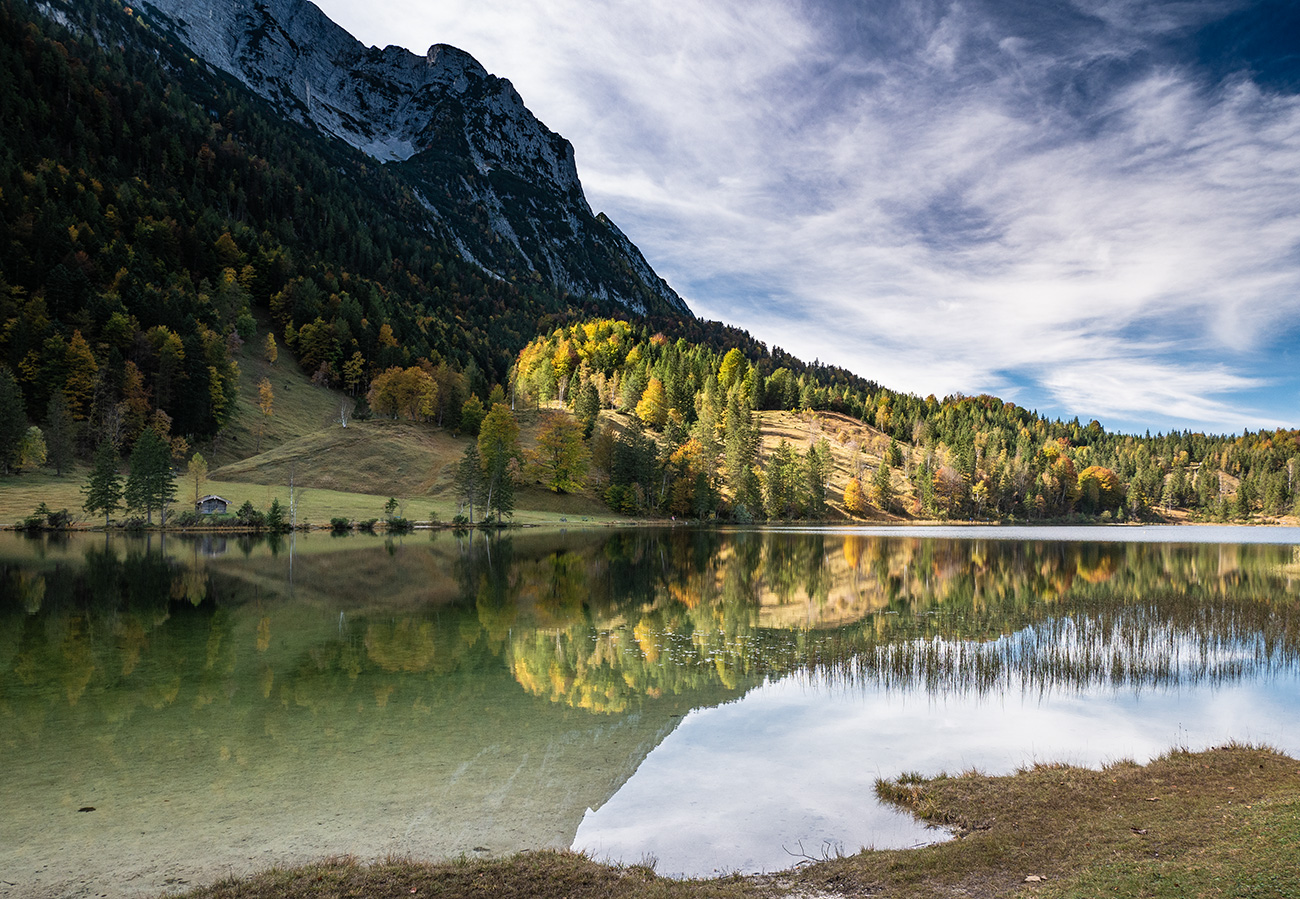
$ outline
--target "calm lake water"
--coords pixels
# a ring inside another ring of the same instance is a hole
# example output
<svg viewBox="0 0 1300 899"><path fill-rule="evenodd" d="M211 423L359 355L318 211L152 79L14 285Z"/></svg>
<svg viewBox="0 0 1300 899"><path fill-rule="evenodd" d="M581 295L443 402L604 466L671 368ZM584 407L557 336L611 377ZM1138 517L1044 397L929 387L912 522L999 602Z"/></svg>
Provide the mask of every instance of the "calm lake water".
<svg viewBox="0 0 1300 899"><path fill-rule="evenodd" d="M52 540L0 535L0 749L6 764L0 800L0 896L139 895L332 854L441 858L568 846L631 863L653 858L662 874L773 870L840 851L915 845L945 837L876 802L873 781L911 771L1007 770L1050 759L1090 765L1243 739L1300 753L1300 530L1231 528L995 529L910 530L627 531L525 532L499 539L421 533L400 540L316 535L276 541L85 536Z"/></svg>

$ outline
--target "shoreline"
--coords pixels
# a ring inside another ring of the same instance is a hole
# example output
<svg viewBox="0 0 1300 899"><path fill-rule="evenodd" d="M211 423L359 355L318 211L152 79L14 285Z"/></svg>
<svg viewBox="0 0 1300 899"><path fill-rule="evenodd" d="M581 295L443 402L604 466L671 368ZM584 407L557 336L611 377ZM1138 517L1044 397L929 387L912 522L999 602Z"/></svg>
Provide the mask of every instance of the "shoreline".
<svg viewBox="0 0 1300 899"><path fill-rule="evenodd" d="M1263 521L1223 522L1181 519L1134 522L1075 520L1024 521L1014 520L991 521L901 520L872 521L835 519L757 522L746 524L717 520L637 519L615 520L586 517L578 520L528 521L489 526L479 524L463 525L434 520L412 522L408 528L389 530L378 523L370 530L355 526L340 531L327 525L309 523L281 531L220 526L182 526L152 525L130 528L118 525L93 525L74 523L64 527L26 527L20 523L0 525L0 531L35 534L114 533L131 536L163 533L180 535L287 536L296 533L318 533L347 535L400 536L419 531L505 532L544 528L664 528L712 529L728 531L814 531L859 532L943 529L999 529L1042 530L1065 529L1134 530L1152 528L1208 528L1273 529L1300 527L1300 518Z"/></svg>
<svg viewBox="0 0 1300 899"><path fill-rule="evenodd" d="M952 839L919 848L807 856L781 871L758 873L733 872L699 880L656 875L654 861L602 862L566 849L525 851L498 858L463 856L440 861L388 857L367 862L351 857L329 857L291 867L277 866L245 874L207 872L216 879L198 888L176 881L164 895L201 899L270 899L277 896L526 895L537 897L673 897L677 899L888 895L903 898L942 895L1008 895L1063 896L1093 894L1147 895L1161 883L1180 895L1219 894L1221 883L1260 884L1271 895L1287 895L1300 886L1300 852L1293 840L1294 819L1300 811L1300 762L1270 748L1232 744L1194 752L1178 747L1141 766L1125 759L1094 769L1047 761L998 777L971 771L956 776L907 774L876 782L878 797L954 835ZM15 899L43 894L13 891Z"/></svg>

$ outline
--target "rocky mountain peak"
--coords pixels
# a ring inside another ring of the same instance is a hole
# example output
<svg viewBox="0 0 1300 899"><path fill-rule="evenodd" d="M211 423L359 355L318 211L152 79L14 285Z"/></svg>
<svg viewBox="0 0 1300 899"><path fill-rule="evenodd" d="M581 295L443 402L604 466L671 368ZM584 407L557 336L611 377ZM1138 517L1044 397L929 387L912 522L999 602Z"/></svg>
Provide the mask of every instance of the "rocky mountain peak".
<svg viewBox="0 0 1300 899"><path fill-rule="evenodd" d="M690 314L682 299L651 269L634 245L617 228L593 215L582 191L572 145L533 116L509 80L492 75L469 53L445 44L433 44L423 57L400 47L365 47L307 0L144 0L162 26L214 68L224 71L279 108L286 117L343 141L382 162L403 167L437 224L464 256L503 280L539 276L560 291L614 300L638 312L658 308Z"/></svg>

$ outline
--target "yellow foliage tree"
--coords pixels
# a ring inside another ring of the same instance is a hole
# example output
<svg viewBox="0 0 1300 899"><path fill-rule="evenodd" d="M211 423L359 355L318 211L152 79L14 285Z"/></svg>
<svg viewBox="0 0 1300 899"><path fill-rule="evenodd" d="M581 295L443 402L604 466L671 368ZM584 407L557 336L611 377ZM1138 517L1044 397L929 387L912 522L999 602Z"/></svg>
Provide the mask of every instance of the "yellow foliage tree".
<svg viewBox="0 0 1300 899"><path fill-rule="evenodd" d="M668 410L666 393L662 381L657 378L651 378L640 400L636 406L636 413L647 426L655 430L662 430L667 419Z"/></svg>
<svg viewBox="0 0 1300 899"><path fill-rule="evenodd" d="M394 418L403 417L413 420L428 419L436 416L437 408L438 386L432 374L417 366L404 369L394 366L373 378L367 400L375 414Z"/></svg>
<svg viewBox="0 0 1300 899"><path fill-rule="evenodd" d="M257 452L260 452L260 445L267 421L273 414L274 393L271 382L266 378L262 378L258 387L259 394L258 407L261 413L262 417L259 421Z"/></svg>
<svg viewBox="0 0 1300 899"><path fill-rule="evenodd" d="M70 412L75 420L85 420L87 416L95 388L98 368L95 358L88 343L79 330L75 330L65 352L66 369L68 373L64 388Z"/></svg>
<svg viewBox="0 0 1300 899"><path fill-rule="evenodd" d="M866 513L868 506L867 500L859 478L853 477L846 486L843 498L845 508L851 515L861 516Z"/></svg>

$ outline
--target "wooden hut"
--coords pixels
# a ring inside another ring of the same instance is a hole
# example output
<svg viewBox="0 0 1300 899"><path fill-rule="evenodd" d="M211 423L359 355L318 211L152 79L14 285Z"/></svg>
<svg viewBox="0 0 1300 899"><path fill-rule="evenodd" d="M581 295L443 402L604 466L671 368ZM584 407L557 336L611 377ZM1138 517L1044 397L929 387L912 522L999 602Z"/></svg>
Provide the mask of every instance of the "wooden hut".
<svg viewBox="0 0 1300 899"><path fill-rule="evenodd" d="M206 495L200 499L196 506L196 510L202 514L226 514L230 501L217 495Z"/></svg>

